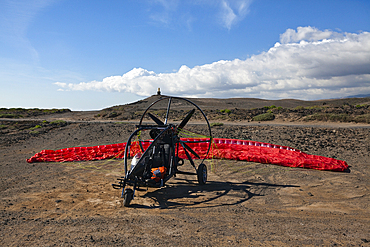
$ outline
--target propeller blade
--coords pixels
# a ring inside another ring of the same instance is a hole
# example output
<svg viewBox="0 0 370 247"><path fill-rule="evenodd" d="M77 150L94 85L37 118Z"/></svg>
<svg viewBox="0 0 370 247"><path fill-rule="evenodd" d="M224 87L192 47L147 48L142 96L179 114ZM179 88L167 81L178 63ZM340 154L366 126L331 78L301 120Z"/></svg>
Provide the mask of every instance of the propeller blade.
<svg viewBox="0 0 370 247"><path fill-rule="evenodd" d="M164 125L164 123L159 119L155 116L150 113L148 113L149 117L156 123L159 125Z"/></svg>
<svg viewBox="0 0 370 247"><path fill-rule="evenodd" d="M185 153L192 166L195 168L195 165L193 160L190 155L184 147L184 149Z"/></svg>
<svg viewBox="0 0 370 247"><path fill-rule="evenodd" d="M191 153L199 159L200 159L200 156L186 144L187 143L181 142L181 145Z"/></svg>
<svg viewBox="0 0 370 247"><path fill-rule="evenodd" d="M191 110L179 125L178 128L182 129L188 122L194 113L195 111L195 109L194 109L192 110Z"/></svg>

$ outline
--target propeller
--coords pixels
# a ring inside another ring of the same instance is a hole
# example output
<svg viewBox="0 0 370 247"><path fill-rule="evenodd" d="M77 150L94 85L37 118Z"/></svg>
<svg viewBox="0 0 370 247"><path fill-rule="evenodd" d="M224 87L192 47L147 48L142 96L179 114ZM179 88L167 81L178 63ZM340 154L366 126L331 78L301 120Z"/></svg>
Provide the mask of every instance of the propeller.
<svg viewBox="0 0 370 247"><path fill-rule="evenodd" d="M182 142L180 142L183 148L189 151L191 152L189 153L191 153L199 159L200 159L200 156L193 150L185 143L181 141Z"/></svg>
<svg viewBox="0 0 370 247"><path fill-rule="evenodd" d="M184 149L185 153L192 166L195 168L195 165L193 160L190 155L184 147Z"/></svg>
<svg viewBox="0 0 370 247"><path fill-rule="evenodd" d="M195 111L195 109L194 109L192 110L191 110L179 125L178 128L181 129L186 125L194 113Z"/></svg>
<svg viewBox="0 0 370 247"><path fill-rule="evenodd" d="M155 116L150 113L148 113L149 117L156 123L159 125L165 125L162 121Z"/></svg>
<svg viewBox="0 0 370 247"><path fill-rule="evenodd" d="M186 142L180 141L181 146L183 147L186 155L190 161L193 166L194 166L194 163L189 153L189 152L199 159L200 159L200 156L185 143ZM178 127L176 128L181 129L187 124L194 113L195 111L195 109L192 109L182 121L178 126Z"/></svg>

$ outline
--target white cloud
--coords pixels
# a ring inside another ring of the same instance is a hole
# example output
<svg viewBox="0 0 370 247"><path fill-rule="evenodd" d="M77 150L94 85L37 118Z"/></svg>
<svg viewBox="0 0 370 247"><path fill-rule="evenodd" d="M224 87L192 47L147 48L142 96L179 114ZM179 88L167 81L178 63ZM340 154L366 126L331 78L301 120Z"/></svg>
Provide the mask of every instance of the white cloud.
<svg viewBox="0 0 370 247"><path fill-rule="evenodd" d="M67 90L94 90L127 92L142 96L148 96L154 94L159 86L164 94L199 97L254 97L274 99L285 98L314 99L350 96L354 94L370 94L370 33L362 32L358 34L352 33L339 33L327 30L321 31L311 27L300 27L295 31L289 28L281 37L281 43L277 43L267 51L244 60L220 61L192 68L183 65L176 73L157 73L140 68L136 68L126 73L122 76L113 76L105 78L101 81L82 82L78 84L55 83L60 87Z"/></svg>
<svg viewBox="0 0 370 247"><path fill-rule="evenodd" d="M250 0L222 0L221 3L221 19L223 24L226 28L230 30L233 25L245 18L249 11L249 7L252 1Z"/></svg>
<svg viewBox="0 0 370 247"><path fill-rule="evenodd" d="M309 27L298 27L296 31L292 29L287 29L286 32L280 35L280 39L281 43L288 43L300 41L317 41L336 37L340 38L341 34L333 32L329 30L321 31L316 28L308 26Z"/></svg>
<svg viewBox="0 0 370 247"><path fill-rule="evenodd" d="M179 4L179 0L156 0L150 3L160 5L163 9L159 12L153 12L150 14L150 18L156 22L158 22L162 24L169 25L173 18L173 13L176 12L177 9Z"/></svg>
<svg viewBox="0 0 370 247"><path fill-rule="evenodd" d="M186 27L190 30L193 28L189 25L193 23L196 18L192 15L190 10L185 15L182 11L191 5L192 9L204 7L208 10L216 11L214 15L210 14L213 22L221 23L221 25L230 30L233 26L244 19L249 12L249 7L253 0L202 0L192 1L166 0L157 0L148 2L154 7L160 6L160 9L153 8L150 12L149 16L154 22L168 27L172 25L179 24Z"/></svg>

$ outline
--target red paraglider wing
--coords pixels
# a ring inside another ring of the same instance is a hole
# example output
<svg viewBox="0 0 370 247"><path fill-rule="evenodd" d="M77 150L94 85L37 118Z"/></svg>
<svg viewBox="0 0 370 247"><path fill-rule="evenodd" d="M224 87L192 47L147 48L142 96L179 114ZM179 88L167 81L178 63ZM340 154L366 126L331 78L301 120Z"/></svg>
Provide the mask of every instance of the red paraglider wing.
<svg viewBox="0 0 370 247"><path fill-rule="evenodd" d="M290 147L260 142L246 140L232 139L214 138L211 149L207 158L239 160L292 167L306 168L319 170L346 171L349 165L344 161L316 155L311 155ZM30 163L35 162L59 162L72 161L95 160L114 158L123 158L126 143L115 144L89 147L78 147L55 150L43 150L26 161ZM204 158L207 153L208 146L206 142L202 142L202 140L209 140L200 138L197 139L181 138L181 144L185 144L190 148L179 146L179 158L188 159L188 155L194 154L190 150L194 151L199 156ZM131 153L141 152L139 144L135 142L131 146ZM150 140L142 142L143 149L147 149L150 144ZM200 158L194 155L194 158Z"/></svg>

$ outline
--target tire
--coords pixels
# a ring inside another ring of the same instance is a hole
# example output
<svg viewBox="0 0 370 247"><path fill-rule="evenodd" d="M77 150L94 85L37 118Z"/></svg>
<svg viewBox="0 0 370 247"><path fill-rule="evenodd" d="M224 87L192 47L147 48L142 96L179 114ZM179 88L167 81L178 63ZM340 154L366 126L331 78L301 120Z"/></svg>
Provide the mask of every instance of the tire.
<svg viewBox="0 0 370 247"><path fill-rule="evenodd" d="M124 206L127 207L129 206L131 201L133 198L133 190L131 189L126 189L124 193Z"/></svg>
<svg viewBox="0 0 370 247"><path fill-rule="evenodd" d="M201 163L198 168L197 173L197 178L200 185L202 185L206 184L207 180L207 168L205 164Z"/></svg>

